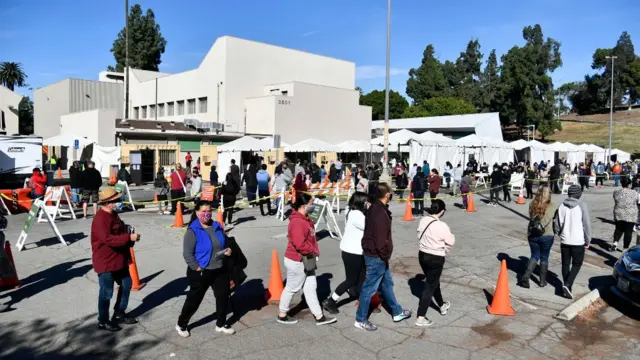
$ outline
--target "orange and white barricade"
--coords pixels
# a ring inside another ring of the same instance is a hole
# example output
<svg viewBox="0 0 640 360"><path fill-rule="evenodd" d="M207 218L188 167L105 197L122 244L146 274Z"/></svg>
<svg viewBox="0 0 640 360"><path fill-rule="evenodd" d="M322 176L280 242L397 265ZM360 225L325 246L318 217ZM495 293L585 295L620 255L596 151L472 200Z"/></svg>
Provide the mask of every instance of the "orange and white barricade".
<svg viewBox="0 0 640 360"><path fill-rule="evenodd" d="M346 196L348 203L348 199L351 195L351 180L344 180L338 182L333 185L334 186L332 204L331 202L332 208L336 208L336 212L339 216L340 212L340 200L341 196Z"/></svg>

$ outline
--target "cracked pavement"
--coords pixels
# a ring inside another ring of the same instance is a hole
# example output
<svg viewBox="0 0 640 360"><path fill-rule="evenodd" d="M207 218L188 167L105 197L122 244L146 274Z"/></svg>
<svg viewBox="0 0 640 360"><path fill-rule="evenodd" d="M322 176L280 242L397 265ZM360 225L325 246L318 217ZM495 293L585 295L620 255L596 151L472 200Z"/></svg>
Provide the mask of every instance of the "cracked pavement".
<svg viewBox="0 0 640 360"><path fill-rule="evenodd" d="M136 228L143 238L135 247L140 277L148 285L131 295L129 311L139 318L140 323L115 334L96 331L97 277L91 266L90 221L80 220L58 222L60 233L80 239L65 247L59 244L46 224L35 224L23 252L13 252L23 287L0 293L0 302L11 302L13 311L0 314L0 357L4 359L284 359L550 359L640 359L640 333L638 309L627 311L612 299L595 310L570 322L558 321L552 317L571 302L556 295L560 281L552 278L548 287L540 288L534 282L529 290L516 287L516 274L524 268L530 250L525 238L527 205L507 204L496 208L485 206L478 194L475 213L467 213L454 207L451 199L446 200L449 210L444 218L456 236L456 244L447 259L441 281L444 298L453 304L447 316L442 316L431 308L427 315L435 322L431 328L419 328L414 325L415 317L396 324L385 311L371 316L371 321L380 326L377 332L366 332L352 327L356 309L353 303L343 303L335 324L317 327L304 305L297 310L298 325L276 324L277 305L263 303L264 288L268 282L272 249L278 250L281 263L286 243L286 222L261 217L258 209L244 209L234 216L240 222L232 232L249 260L248 278L233 299L239 319L234 319L235 336L226 336L215 332L215 304L212 293L208 293L192 321L190 338L182 339L173 329L188 289L181 249L183 230L170 228L174 218L150 213L124 213L121 218ZM595 240L574 286L576 298L607 282L616 257L601 246L612 238L612 188L585 191L583 196L590 208ZM393 230L395 249L391 262L397 298L402 305L415 311L424 286L417 258L416 222L400 221L405 205L393 202L391 209L395 216ZM344 273L338 242L321 231L318 291L321 300L343 279ZM488 315L485 308L493 292L502 258L507 260L514 318ZM15 244L26 215L9 216L8 240ZM559 244L556 240L550 259L550 271L560 278ZM338 224L343 227L343 215L337 215ZM554 196L554 202L561 203L563 196Z"/></svg>

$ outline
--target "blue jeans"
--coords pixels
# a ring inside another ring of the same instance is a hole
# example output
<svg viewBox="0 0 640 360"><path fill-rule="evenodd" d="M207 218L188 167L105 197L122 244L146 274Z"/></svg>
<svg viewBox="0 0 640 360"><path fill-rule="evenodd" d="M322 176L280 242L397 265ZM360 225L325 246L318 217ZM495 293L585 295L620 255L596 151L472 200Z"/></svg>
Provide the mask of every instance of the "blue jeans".
<svg viewBox="0 0 640 360"><path fill-rule="evenodd" d="M620 175L619 174L615 174L613 175L614 179L614 186L618 186L619 182Z"/></svg>
<svg viewBox="0 0 640 360"><path fill-rule="evenodd" d="M70 189L71 193L71 201L74 203L80 203L81 195L81 189L79 188L72 188Z"/></svg>
<svg viewBox="0 0 640 360"><path fill-rule="evenodd" d="M402 313L403 309L397 302L394 292L392 276L391 272L387 264L377 257L370 257L365 255L366 276L359 298L359 305L356 314L356 322L367 322L371 298L380 288L383 296L390 308L394 316Z"/></svg>
<svg viewBox="0 0 640 360"><path fill-rule="evenodd" d="M549 255L554 241L554 235L545 235L535 238L529 238L528 240L531 251L531 259L533 260L540 261L541 264L548 264Z"/></svg>
<svg viewBox="0 0 640 360"><path fill-rule="evenodd" d="M118 284L119 287L114 308L115 313L123 315L128 305L129 297L132 285L132 281L129 272L128 267L120 270L112 272L106 272L98 274L99 286L98 313L98 322L103 325L109 321L109 309L110 301L112 297L114 289L114 282Z"/></svg>
<svg viewBox="0 0 640 360"><path fill-rule="evenodd" d="M255 187L248 187L246 188L247 196L250 205L257 205L256 201L255 203L257 192L257 186Z"/></svg>

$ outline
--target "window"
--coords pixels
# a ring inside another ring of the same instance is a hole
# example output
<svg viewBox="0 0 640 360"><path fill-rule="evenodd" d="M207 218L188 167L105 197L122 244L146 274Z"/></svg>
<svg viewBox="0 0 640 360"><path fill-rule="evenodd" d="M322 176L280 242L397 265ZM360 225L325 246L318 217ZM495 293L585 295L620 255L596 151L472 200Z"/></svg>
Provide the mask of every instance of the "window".
<svg viewBox="0 0 640 360"><path fill-rule="evenodd" d="M147 106L142 106L141 109L141 117L139 118L143 119L146 119L147 117Z"/></svg>
<svg viewBox="0 0 640 360"><path fill-rule="evenodd" d="M157 108L158 113L158 117L164 117L164 109L165 105L163 104L158 104L158 110Z"/></svg>
<svg viewBox="0 0 640 360"><path fill-rule="evenodd" d="M139 119L139 107L134 107L133 110L133 119Z"/></svg>
<svg viewBox="0 0 640 360"><path fill-rule="evenodd" d="M167 116L173 116L174 114L174 102L168 102L167 105Z"/></svg>
<svg viewBox="0 0 640 360"><path fill-rule="evenodd" d="M193 114L195 113L195 109L196 105L195 99L189 99L188 101L187 99L188 107L188 114Z"/></svg>
<svg viewBox="0 0 640 360"><path fill-rule="evenodd" d="M199 103L199 113L207 113L207 97L203 97L198 99Z"/></svg>
<svg viewBox="0 0 640 360"><path fill-rule="evenodd" d="M155 105L149 105L149 117L151 118L155 118L156 116L156 110Z"/></svg>
<svg viewBox="0 0 640 360"><path fill-rule="evenodd" d="M175 115L184 115L184 101L177 101L177 114Z"/></svg>
<svg viewBox="0 0 640 360"><path fill-rule="evenodd" d="M175 150L159 150L160 166L167 168L175 164L176 162L176 154Z"/></svg>

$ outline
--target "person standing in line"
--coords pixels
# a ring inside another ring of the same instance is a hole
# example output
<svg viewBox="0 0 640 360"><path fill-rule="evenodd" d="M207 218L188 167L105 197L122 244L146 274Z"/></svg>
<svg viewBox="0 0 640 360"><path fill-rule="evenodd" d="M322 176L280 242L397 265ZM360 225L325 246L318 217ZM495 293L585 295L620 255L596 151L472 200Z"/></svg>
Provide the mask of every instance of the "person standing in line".
<svg viewBox="0 0 640 360"><path fill-rule="evenodd" d="M343 165L340 159L341 158L337 158L335 162L335 167L338 181L339 180L341 180L343 175L342 166Z"/></svg>
<svg viewBox="0 0 640 360"><path fill-rule="evenodd" d="M619 184L620 176L622 169L622 168L619 162L616 161L614 165L613 164L612 172L614 180L614 186L616 186L616 188Z"/></svg>
<svg viewBox="0 0 640 360"><path fill-rule="evenodd" d="M87 168L83 173L81 179L82 186L83 190L82 192L83 204L83 214L85 219L88 219L87 208L89 203L93 204L94 215L96 214L98 209L97 206L98 199L100 186L102 185L102 178L100 172L94 167L94 163L89 160Z"/></svg>
<svg viewBox="0 0 640 360"><path fill-rule="evenodd" d="M331 164L329 171L329 181L332 183L334 183L338 181L338 172L335 166L335 164Z"/></svg>
<svg viewBox="0 0 640 360"><path fill-rule="evenodd" d="M240 186L235 181L233 174L229 173L226 176L225 182L223 183L221 191L223 208L223 221L226 225L227 230L231 230L233 227L232 221L234 209L235 204L237 199L236 197L239 192Z"/></svg>
<svg viewBox="0 0 640 360"><path fill-rule="evenodd" d="M169 214L167 201L169 192L169 185L164 175L164 168L160 167L157 172L156 177L154 181L154 188L155 194L157 198L159 209L158 214L162 215L165 214ZM163 210L163 201L164 203L165 210Z"/></svg>
<svg viewBox="0 0 640 360"><path fill-rule="evenodd" d="M428 186L427 183L427 178L423 171L421 167L418 167L416 176L413 178L411 191L414 197L414 211L416 216L422 216L424 212L424 196Z"/></svg>
<svg viewBox="0 0 640 360"><path fill-rule="evenodd" d="M202 189L202 179L199 172L198 168L194 168L192 174L190 193L190 195L193 199L195 201L199 200L201 195Z"/></svg>
<svg viewBox="0 0 640 360"><path fill-rule="evenodd" d="M128 267L131 260L130 249L134 244L140 240L140 234L136 234L130 227L122 222L115 210L117 204L120 200L120 194L112 187L107 187L99 194L100 209L94 216L91 226L91 237L92 259L93 268L98 275L99 290L98 313L98 326L99 330L114 331L121 330L119 324L135 324L139 321L125 313L128 303L132 282ZM113 318L109 319L109 308L114 289L114 282L119 285Z"/></svg>
<svg viewBox="0 0 640 360"><path fill-rule="evenodd" d="M541 288L547 285L546 275L548 270L548 264L549 256L554 240L552 229L552 224L556 209L555 205L551 200L551 189L547 186L541 186L538 191L534 199L530 204L529 209L529 218L531 219L528 226L528 242L530 247L531 253L525 273L523 274L519 285L524 288L530 288L530 278L539 260L540 263L540 279L539 284Z"/></svg>
<svg viewBox="0 0 640 360"><path fill-rule="evenodd" d="M465 211L468 207L468 194L470 191L471 187L472 179L468 171L464 170L463 176L460 182L460 190L462 195L463 205Z"/></svg>
<svg viewBox="0 0 640 360"><path fill-rule="evenodd" d="M227 323L227 311L230 295L230 276L226 261L233 253L232 248L221 224L212 220L212 211L210 203L205 201L198 201L192 214L188 228L184 235L183 246L183 257L187 265L186 277L189 283L189 289L175 328L181 337L189 337L188 322L198 309L208 289L212 289L215 297L217 318L215 331L232 336L235 332Z"/></svg>
<svg viewBox="0 0 640 360"><path fill-rule="evenodd" d="M603 184L605 176L605 167L600 160L596 166L596 177L595 186L597 189L598 183L600 183L600 188L603 188Z"/></svg>
<svg viewBox="0 0 640 360"><path fill-rule="evenodd" d="M450 189L451 179L451 175L453 171L453 169L452 165L448 160L445 165L445 167L443 175L444 176L447 187L447 189Z"/></svg>
<svg viewBox="0 0 640 360"><path fill-rule="evenodd" d="M380 287L383 296L392 313L393 321L399 322L411 317L411 311L402 308L395 298L394 287L389 262L393 251L392 228L392 220L388 205L392 198L392 190L386 182L376 184L376 192L377 198L370 206L365 216L365 225L362 242L363 253L365 257L366 274L359 298L359 302L354 327L374 332L378 328L368 320L371 299Z"/></svg>
<svg viewBox="0 0 640 360"><path fill-rule="evenodd" d="M362 238L364 233L365 221L365 215L367 203L367 193L356 191L349 200L345 227L340 246L345 272L346 279L336 287L333 293L323 303L323 308L331 314L339 314L337 302L346 291L350 297L358 298L364 280L365 272L365 266L362 245Z"/></svg>
<svg viewBox="0 0 640 360"><path fill-rule="evenodd" d="M171 215L174 215L176 211L178 201L184 201L185 195L185 185L187 180L186 173L182 169L181 163L175 163L175 171L172 172L170 176L171 182L170 186L171 204Z"/></svg>
<svg viewBox="0 0 640 360"><path fill-rule="evenodd" d="M192 156L189 151L187 153L185 157L185 162L187 169L189 169L191 168L192 160Z"/></svg>
<svg viewBox="0 0 640 360"><path fill-rule="evenodd" d="M551 167L549 171L549 175L551 183L551 192L555 194L560 194L561 192L559 187L560 173L560 169L557 163L554 163Z"/></svg>
<svg viewBox="0 0 640 360"><path fill-rule="evenodd" d="M288 314L293 296L302 289L307 304L315 319L316 325L324 325L336 322L336 318L328 317L324 315L317 296L317 281L316 277L317 261L320 253L315 234L314 222L308 217L316 210L313 201L313 196L303 192L297 192L295 202L291 204L293 210L289 217L288 234L288 242L284 258L284 265L286 269L286 285L281 296L277 321L283 324L296 324L298 320L289 316Z"/></svg>
<svg viewBox="0 0 640 360"><path fill-rule="evenodd" d="M258 188L259 201L260 211L262 216L267 216L271 214L271 195L269 189L269 185L271 178L267 170L267 164L262 164L260 169L256 175L257 182ZM266 214L263 207L266 204L267 209Z"/></svg>
<svg viewBox="0 0 640 360"><path fill-rule="evenodd" d="M573 283L579 272L584 260L585 250L589 248L591 240L591 227L588 209L586 203L580 199L582 192L579 186L574 184L569 187L568 192L568 196L560 206L554 217L553 226L554 234L560 237L561 243L561 252L563 287L562 286L563 296L569 299L573 299L572 290Z"/></svg>
<svg viewBox="0 0 640 360"><path fill-rule="evenodd" d="M460 163L458 163L457 167L453 169L453 191L452 195L454 195L455 197L456 189L457 187L458 189L461 185L461 181L464 173L463 169ZM469 173L467 170L466 172Z"/></svg>
<svg viewBox="0 0 640 360"><path fill-rule="evenodd" d="M503 184L502 188L503 192L503 198L505 202L510 203L511 201L511 196L510 192L511 188L511 170L508 165L503 163L502 168L502 172Z"/></svg>
<svg viewBox="0 0 640 360"><path fill-rule="evenodd" d="M73 166L69 169L70 183L71 200L73 207L78 207L80 204L81 194L82 190L81 186L81 173L80 169L78 165L78 161L73 161Z"/></svg>
<svg viewBox="0 0 640 360"><path fill-rule="evenodd" d="M490 196L490 205L496 207L499 200L499 192L502 187L503 183L503 175L499 167L496 163L493 168L493 172L491 173Z"/></svg>
<svg viewBox="0 0 640 360"><path fill-rule="evenodd" d="M369 187L369 182L365 173L364 170L360 169L359 171L358 182L356 186L356 191L362 192L364 193L368 193Z"/></svg>
<svg viewBox="0 0 640 360"><path fill-rule="evenodd" d="M240 169L238 165L236 165L236 163L235 159L232 159L229 171L232 175L234 180L238 187L240 187L242 182L241 183ZM222 169L225 171L227 170Z"/></svg>
<svg viewBox="0 0 640 360"><path fill-rule="evenodd" d="M252 208L257 205L256 202L256 198L258 185L257 182L257 167L253 159L248 167L248 168L244 173L242 179L242 183L239 183L241 187L243 183L246 185L247 199L249 203L249 208Z"/></svg>
<svg viewBox="0 0 640 360"><path fill-rule="evenodd" d="M125 164L121 164L119 169L117 173L117 179L118 181L122 181L130 185L132 182L131 176L127 169Z"/></svg>
<svg viewBox="0 0 640 360"><path fill-rule="evenodd" d="M613 194L614 204L613 213L615 225L615 230L613 236L613 243L610 248L610 252L618 250L618 242L623 236L623 251L628 249L631 243L634 230L638 216L638 205L640 202L639 193L635 190L631 189L632 180L627 176L620 178L622 187L615 190Z"/></svg>
<svg viewBox="0 0 640 360"><path fill-rule="evenodd" d="M430 198L432 203L439 193L440 185L441 180L437 169L433 168L435 169L432 169L430 174L428 178L427 179L429 190Z"/></svg>
<svg viewBox="0 0 640 360"><path fill-rule="evenodd" d="M220 192L218 188L219 184L219 176L218 174L216 165L211 165L210 173L209 178L209 182L211 186L214 186L213 194L213 198L212 205L215 207L219 206L218 205L218 197Z"/></svg>
<svg viewBox="0 0 640 360"><path fill-rule="evenodd" d="M430 168L429 163L425 160L424 162L423 160L422 172L424 173L425 177L429 176L430 172Z"/></svg>
<svg viewBox="0 0 640 360"><path fill-rule="evenodd" d="M327 177L327 172L323 163L320 168L320 175L321 179L320 182L324 182L326 177Z"/></svg>
<svg viewBox="0 0 640 360"><path fill-rule="evenodd" d="M526 177L525 183L526 191L526 198L529 199L534 199L533 184L536 178L536 173L533 167L529 166L528 165L527 170L525 175Z"/></svg>
<svg viewBox="0 0 640 360"><path fill-rule="evenodd" d="M47 175L38 168L37 167L32 170L32 175L29 181L29 186L31 189L31 194L33 199L40 198L44 196L46 192L47 182Z"/></svg>
<svg viewBox="0 0 640 360"><path fill-rule="evenodd" d="M402 199L405 191L408 185L408 179L407 175L404 170L404 167L399 164L398 174L395 179L396 183L396 191L398 195L399 198Z"/></svg>
<svg viewBox="0 0 640 360"><path fill-rule="evenodd" d="M431 204L429 211L429 215L421 220L418 227L419 254L418 258L425 277L425 287L419 302L417 317L416 326L423 327L431 326L434 322L426 317L426 313L430 305L433 297L440 311L440 315L446 315L451 305L450 302L443 300L440 284L440 279L443 269L446 255L451 249L455 242L455 238L447 224L441 220L446 211L445 203L439 199L435 199Z"/></svg>
<svg viewBox="0 0 640 360"><path fill-rule="evenodd" d="M409 179L413 179L417 173L418 171L418 167L416 163L414 163L409 172Z"/></svg>

